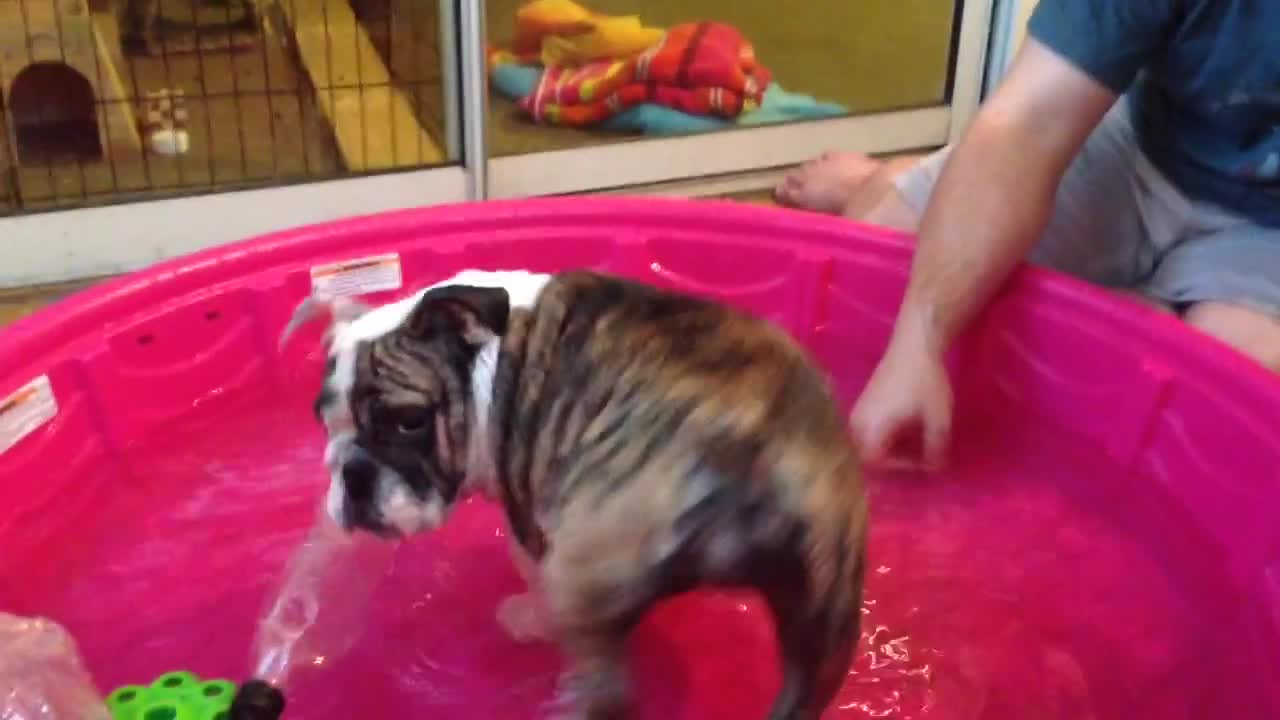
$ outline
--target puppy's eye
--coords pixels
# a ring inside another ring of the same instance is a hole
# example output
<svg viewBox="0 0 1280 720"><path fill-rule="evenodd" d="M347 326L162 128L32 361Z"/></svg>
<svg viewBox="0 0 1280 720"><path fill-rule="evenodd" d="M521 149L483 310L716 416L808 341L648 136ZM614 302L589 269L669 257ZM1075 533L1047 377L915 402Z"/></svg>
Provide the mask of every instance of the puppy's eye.
<svg viewBox="0 0 1280 720"><path fill-rule="evenodd" d="M403 408L393 411L393 423L397 432L404 435L418 435L429 428L433 414L432 408Z"/></svg>

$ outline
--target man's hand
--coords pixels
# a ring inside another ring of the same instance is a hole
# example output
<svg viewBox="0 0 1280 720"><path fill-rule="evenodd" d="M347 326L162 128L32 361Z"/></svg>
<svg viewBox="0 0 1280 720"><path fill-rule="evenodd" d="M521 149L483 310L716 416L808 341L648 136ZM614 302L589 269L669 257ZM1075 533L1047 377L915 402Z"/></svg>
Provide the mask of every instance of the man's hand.
<svg viewBox="0 0 1280 720"><path fill-rule="evenodd" d="M985 104L964 137L950 153L922 219L910 279L890 344L850 417L854 437L867 464L937 468L944 459L952 418L952 391L942 358L951 342L987 304L1042 233L1053 210L1057 188L1070 163L1117 95L1033 39L1027 41L1004 84Z"/></svg>
<svg viewBox="0 0 1280 720"><path fill-rule="evenodd" d="M850 424L854 439L865 462L872 467L899 469L938 469L943 462L950 434L953 402L951 386L942 358L936 351L919 343L899 339L883 356L852 412Z"/></svg>

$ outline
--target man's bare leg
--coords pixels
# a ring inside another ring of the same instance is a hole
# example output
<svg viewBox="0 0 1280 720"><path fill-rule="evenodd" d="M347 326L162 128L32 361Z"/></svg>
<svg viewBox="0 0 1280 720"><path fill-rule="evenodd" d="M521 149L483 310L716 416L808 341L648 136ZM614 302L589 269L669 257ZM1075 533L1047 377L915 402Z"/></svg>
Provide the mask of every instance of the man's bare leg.
<svg viewBox="0 0 1280 720"><path fill-rule="evenodd" d="M843 197L843 206L832 214L838 214L848 219L912 233L918 230L920 214L903 196L897 183L898 178L922 160L923 156L902 156L883 160L856 153L828 153L792 171L775 190L775 196L781 203L822 212ZM1115 290L1120 294L1170 315L1174 312L1170 306L1138 290ZM794 205L796 201L818 204L816 206Z"/></svg>
<svg viewBox="0 0 1280 720"><path fill-rule="evenodd" d="M849 199L865 181L879 170L883 162L860 153L831 151L823 154L790 171L774 190L775 200L785 206L833 215L841 214Z"/></svg>
<svg viewBox="0 0 1280 720"><path fill-rule="evenodd" d="M895 181L924 158L917 156L904 156L878 162L879 166L851 193L841 211L841 215L849 219L911 233L916 232L919 226L922 209L914 208L904 197Z"/></svg>
<svg viewBox="0 0 1280 720"><path fill-rule="evenodd" d="M1280 372L1280 321L1275 317L1246 307L1220 302L1202 302L1191 307L1184 316L1187 323L1222 341L1271 370Z"/></svg>
<svg viewBox="0 0 1280 720"><path fill-rule="evenodd" d="M828 214L841 215L853 220L887 226L910 232L916 230L920 214L907 204L897 189L894 179L923 159L919 156L901 156L886 160L873 158L861 153L845 152L828 152L791 171L774 190L775 199L782 205Z"/></svg>

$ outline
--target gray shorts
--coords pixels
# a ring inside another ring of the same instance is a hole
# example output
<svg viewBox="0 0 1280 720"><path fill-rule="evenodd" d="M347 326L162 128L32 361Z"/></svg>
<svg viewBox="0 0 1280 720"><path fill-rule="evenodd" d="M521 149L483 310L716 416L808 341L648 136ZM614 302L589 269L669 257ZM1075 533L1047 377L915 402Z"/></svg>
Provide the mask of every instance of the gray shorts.
<svg viewBox="0 0 1280 720"><path fill-rule="evenodd" d="M1264 227L1215 205L1189 199L1158 170L1139 149L1125 102L1118 102L1091 136L1068 170L1057 192L1055 209L1044 235L1029 257L1030 261L1107 287L1138 291L1177 308L1203 301L1223 301L1280 316L1280 229ZM921 214L949 151L945 147L898 177L897 188L909 206Z"/></svg>

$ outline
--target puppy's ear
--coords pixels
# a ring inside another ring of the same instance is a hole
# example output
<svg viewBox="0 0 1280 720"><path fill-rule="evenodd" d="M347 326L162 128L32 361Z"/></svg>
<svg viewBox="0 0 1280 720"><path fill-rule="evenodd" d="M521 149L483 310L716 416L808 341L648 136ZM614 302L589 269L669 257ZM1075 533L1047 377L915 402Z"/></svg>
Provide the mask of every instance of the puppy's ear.
<svg viewBox="0 0 1280 720"><path fill-rule="evenodd" d="M349 324L369 310L368 306L347 297L325 298L312 295L306 298L299 304L282 332L278 342L279 347L283 348L294 332L323 313L328 313L331 318L331 326L326 336L326 345L336 327Z"/></svg>
<svg viewBox="0 0 1280 720"><path fill-rule="evenodd" d="M506 330L510 309L509 295L505 289L462 285L449 285L430 290L424 295L405 321L406 327L413 336L425 339L440 333L453 333L461 335L474 345L483 342L492 334L501 335Z"/></svg>

